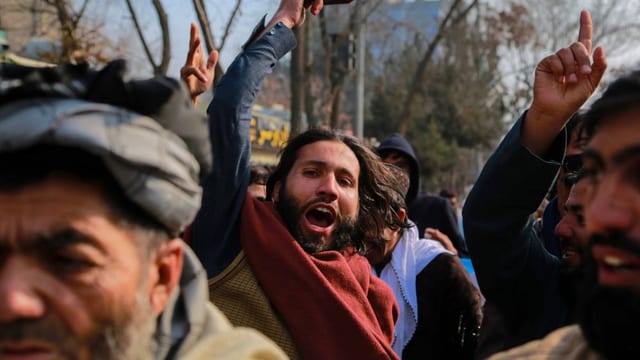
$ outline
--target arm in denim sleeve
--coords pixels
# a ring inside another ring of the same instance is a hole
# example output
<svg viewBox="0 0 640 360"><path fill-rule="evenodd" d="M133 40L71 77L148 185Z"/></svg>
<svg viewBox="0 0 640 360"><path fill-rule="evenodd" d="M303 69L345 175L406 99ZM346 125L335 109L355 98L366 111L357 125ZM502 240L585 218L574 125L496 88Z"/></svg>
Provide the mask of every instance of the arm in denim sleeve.
<svg viewBox="0 0 640 360"><path fill-rule="evenodd" d="M297 45L292 31L280 22L254 42L253 38L264 29L264 19L255 30L243 52L237 56L215 88L215 95L208 108L209 128L213 158L213 168L210 176L204 180L202 206L194 222L191 245L206 269L210 279L228 266L241 249L238 225L239 215L245 198L249 180L249 171L251 151L249 132L252 105L265 77L269 74L279 59Z"/></svg>

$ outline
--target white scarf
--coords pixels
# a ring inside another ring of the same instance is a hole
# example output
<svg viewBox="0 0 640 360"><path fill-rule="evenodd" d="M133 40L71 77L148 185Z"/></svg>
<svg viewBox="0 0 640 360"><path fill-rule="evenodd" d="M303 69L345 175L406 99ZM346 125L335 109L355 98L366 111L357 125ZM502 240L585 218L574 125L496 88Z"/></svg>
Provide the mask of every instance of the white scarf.
<svg viewBox="0 0 640 360"><path fill-rule="evenodd" d="M392 289L399 306L399 317L395 327L395 336L392 346L398 355L402 357L402 351L414 335L417 326L418 314L416 283L416 277L435 257L443 253L453 254L448 251L438 242L434 240L420 239L416 225L410 222L411 226L400 239L392 253L391 261L381 271L380 278L388 284Z"/></svg>

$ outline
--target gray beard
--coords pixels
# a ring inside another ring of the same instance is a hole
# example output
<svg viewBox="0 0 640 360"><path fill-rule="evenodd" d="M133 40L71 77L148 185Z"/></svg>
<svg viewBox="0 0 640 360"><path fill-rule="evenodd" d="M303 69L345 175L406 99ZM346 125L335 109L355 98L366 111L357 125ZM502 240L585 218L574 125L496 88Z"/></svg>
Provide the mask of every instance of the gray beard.
<svg viewBox="0 0 640 360"><path fill-rule="evenodd" d="M41 340L48 343L55 344L61 358L72 359L81 359L77 349L86 348L91 351L90 358L101 360L121 359L142 360L152 359L156 345L153 335L156 328L156 319L150 307L147 296L144 292L145 287L141 286L136 297L135 307L126 309L115 318L108 319L112 322L102 327L97 333L88 339L81 340L69 333L68 329L60 319L54 314L38 319L19 319L0 327L0 341ZM89 342L85 346L81 346L81 342Z"/></svg>
<svg viewBox="0 0 640 360"><path fill-rule="evenodd" d="M144 301L144 297L138 296L137 303L131 315L137 320L121 326L112 326L105 329L100 335L92 347L93 351L92 358L99 360L125 359L138 360L143 360L152 359L155 351L156 345L154 334L156 327L156 319L151 310L148 300Z"/></svg>

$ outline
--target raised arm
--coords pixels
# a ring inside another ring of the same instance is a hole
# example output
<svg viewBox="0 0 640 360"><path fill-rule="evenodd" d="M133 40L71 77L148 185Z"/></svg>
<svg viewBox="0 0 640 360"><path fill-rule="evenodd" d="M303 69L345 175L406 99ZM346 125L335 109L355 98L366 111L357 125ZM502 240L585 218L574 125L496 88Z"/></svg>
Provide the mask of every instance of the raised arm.
<svg viewBox="0 0 640 360"><path fill-rule="evenodd" d="M280 7L267 27L261 22L250 37L243 50L230 65L216 86L213 99L208 108L209 124L213 158L213 169L211 175L202 183L204 188L202 206L193 225L191 245L205 267L210 277L214 276L228 266L241 250L237 222L245 198L249 180L251 150L249 132L252 106L264 79L276 65L279 59L295 47L296 41L290 27L300 25L304 20L302 9L302 0L282 0ZM210 82L212 78L207 77L198 81L200 85ZM317 0L321 6L323 1ZM194 60L198 56L196 50Z"/></svg>
<svg viewBox="0 0 640 360"><path fill-rule="evenodd" d="M462 212L467 244L481 290L487 300L500 309L512 332L530 327L534 328L528 335L542 336L559 324L542 323L542 318L562 321L562 300L557 290L560 260L546 251L532 226L530 216L542 201L554 179L564 155L566 137L563 130L566 122L587 100L595 90L606 68L606 60L602 48L596 49L591 64L591 20L588 12L582 11L580 18L579 41L545 58L537 65L534 84L534 96L530 109L520 118L488 160L467 199Z"/></svg>
<svg viewBox="0 0 640 360"><path fill-rule="evenodd" d="M543 156L554 140L562 130L569 119L589 98L597 88L603 76L607 66L604 50L599 46L593 53L593 62L591 61L592 51L592 24L591 17L588 11L582 11L580 15L580 24L578 41L545 58L537 65L535 73L533 100L525 119L522 135L522 144L538 156Z"/></svg>

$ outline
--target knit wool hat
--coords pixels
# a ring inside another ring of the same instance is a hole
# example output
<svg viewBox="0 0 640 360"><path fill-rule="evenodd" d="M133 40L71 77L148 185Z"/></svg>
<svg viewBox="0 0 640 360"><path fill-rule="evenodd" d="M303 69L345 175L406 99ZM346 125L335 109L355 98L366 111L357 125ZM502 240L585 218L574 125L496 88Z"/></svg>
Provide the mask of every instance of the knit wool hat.
<svg viewBox="0 0 640 360"><path fill-rule="evenodd" d="M199 163L192 148L208 149L208 142L203 143L196 138L180 137L177 133L204 134L207 142L206 117L191 106L186 89L178 82L163 78L136 83L122 81L123 63L116 63L97 73L74 67L51 69L0 66L0 153L9 153L41 145L57 145L76 148L99 157L129 199L138 205L171 232L178 233L192 222L200 206L202 190L198 183L201 164L206 167L206 157ZM164 109L167 102L174 102L167 119ZM180 121L180 126L189 130L174 130Z"/></svg>
<svg viewBox="0 0 640 360"><path fill-rule="evenodd" d="M409 189L410 185L410 181L405 171L394 165L389 163L385 163L386 166L394 176L394 180L391 185L394 190L400 194L403 199L405 198Z"/></svg>
<svg viewBox="0 0 640 360"><path fill-rule="evenodd" d="M408 207L414 201L418 194L420 178L420 167L415 153L413 148L405 138L400 133L394 133L382 140L375 152L381 157L383 157L389 152L393 150L405 155L409 161L410 169L410 185L405 200Z"/></svg>

